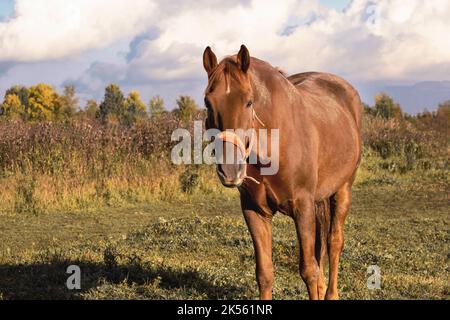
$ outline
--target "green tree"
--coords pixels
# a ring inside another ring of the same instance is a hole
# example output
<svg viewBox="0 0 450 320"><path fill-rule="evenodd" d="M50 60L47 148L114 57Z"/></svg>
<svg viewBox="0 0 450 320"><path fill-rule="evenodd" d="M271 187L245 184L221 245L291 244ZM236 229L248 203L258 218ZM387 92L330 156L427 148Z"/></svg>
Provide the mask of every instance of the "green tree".
<svg viewBox="0 0 450 320"><path fill-rule="evenodd" d="M178 117L180 119L184 121L188 121L192 120L194 116L198 114L199 110L200 110L194 99L189 96L180 96L177 100L176 102L178 107L175 111L175 113Z"/></svg>
<svg viewBox="0 0 450 320"><path fill-rule="evenodd" d="M15 85L7 90L5 94L5 99L7 95L14 94L18 96L21 102L21 105L26 107L28 106L29 90L28 88L20 85Z"/></svg>
<svg viewBox="0 0 450 320"><path fill-rule="evenodd" d="M117 84L110 84L105 88L105 92L104 99L99 107L99 118L104 122L110 119L114 119L120 120L123 116L125 112L125 99L123 94L120 88Z"/></svg>
<svg viewBox="0 0 450 320"><path fill-rule="evenodd" d="M384 119L398 118L402 117L402 111L400 105L394 102L394 100L388 95L384 93L380 93L382 94L378 94L375 98L375 101L374 112L376 116L386 118Z"/></svg>
<svg viewBox="0 0 450 320"><path fill-rule="evenodd" d="M164 104L164 100L159 96L154 96L156 97L152 97L149 103L149 111L152 118L157 118L161 116L165 111Z"/></svg>
<svg viewBox="0 0 450 320"><path fill-rule="evenodd" d="M371 115L374 115L374 111L373 108L372 108L367 104L363 102L362 105L362 107L364 111L364 113Z"/></svg>
<svg viewBox="0 0 450 320"><path fill-rule="evenodd" d="M59 118L61 115L61 107L60 98L58 94L52 86L42 83L35 86L29 87L29 92L27 114L28 119L33 120L53 120Z"/></svg>
<svg viewBox="0 0 450 320"><path fill-rule="evenodd" d="M77 96L76 95L76 90L74 85L68 84L70 85L65 85L64 88L63 94L61 97L61 111L63 116L67 118L72 117L76 112L78 108L78 105L79 101Z"/></svg>

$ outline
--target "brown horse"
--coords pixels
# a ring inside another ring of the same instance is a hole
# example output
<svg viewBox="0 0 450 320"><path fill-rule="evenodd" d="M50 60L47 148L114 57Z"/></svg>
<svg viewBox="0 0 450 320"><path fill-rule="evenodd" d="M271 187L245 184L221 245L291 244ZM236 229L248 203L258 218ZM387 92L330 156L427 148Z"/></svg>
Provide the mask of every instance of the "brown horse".
<svg viewBox="0 0 450 320"><path fill-rule="evenodd" d="M205 102L208 112L206 127L220 130L260 128L264 125L268 129L279 129L279 148L270 152L279 156L279 171L274 175L262 175L260 162L252 164L239 162L216 165L221 182L228 187L237 187L240 193L242 210L254 244L256 264L256 276L261 299L271 299L273 282L272 247L272 218L277 211L292 217L295 223L300 249L300 274L306 285L310 299L338 299L337 281L339 260L344 244L343 227L351 203L351 189L361 157L361 100L356 90L344 80L334 75L322 73L302 73L288 77L268 63L252 57L243 45L237 55L227 57L218 63L215 55L208 46L203 54L203 63L208 76L208 84L205 94ZM329 260L329 282L326 288L323 271L327 252ZM250 148L248 138L244 141L232 142L237 151ZM225 135L224 142L230 142L229 136Z"/></svg>

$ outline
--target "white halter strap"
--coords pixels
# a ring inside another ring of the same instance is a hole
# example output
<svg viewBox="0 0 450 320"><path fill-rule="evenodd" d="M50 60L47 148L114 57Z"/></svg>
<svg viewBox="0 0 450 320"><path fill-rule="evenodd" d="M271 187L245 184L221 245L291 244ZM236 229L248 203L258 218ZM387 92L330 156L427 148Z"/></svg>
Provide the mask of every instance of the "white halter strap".
<svg viewBox="0 0 450 320"><path fill-rule="evenodd" d="M225 142L231 143L237 147L241 152L244 156L244 161L246 161L250 155L255 141L255 127L253 123L252 134L250 138L249 146L247 150L245 145L239 137L239 136L232 132L224 131L218 134L217 138ZM265 127L265 125L262 121L258 116L253 106L252 107L252 112L253 122L257 120L261 126ZM254 178L250 176L246 175L243 179L248 179L256 183L256 184L260 184L260 182Z"/></svg>

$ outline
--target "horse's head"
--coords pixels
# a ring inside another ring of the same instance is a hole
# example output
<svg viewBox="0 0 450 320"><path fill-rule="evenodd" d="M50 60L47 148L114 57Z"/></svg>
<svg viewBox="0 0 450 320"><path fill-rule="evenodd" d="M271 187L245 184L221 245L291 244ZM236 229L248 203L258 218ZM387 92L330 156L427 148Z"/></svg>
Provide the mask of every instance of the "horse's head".
<svg viewBox="0 0 450 320"><path fill-rule="evenodd" d="M216 56L208 46L205 50L203 56L203 63L208 76L208 83L205 93L205 104L208 113L206 121L206 129L218 129L221 133L216 137L222 145L223 154L215 156L220 157L217 167L217 172L223 185L227 187L239 187L246 176L246 161L252 146L253 135L248 134L254 128L255 113L253 108L254 98L249 71L250 65L250 55L248 50L243 44L236 56L227 57L218 64ZM247 135L236 135L225 130L240 130Z"/></svg>

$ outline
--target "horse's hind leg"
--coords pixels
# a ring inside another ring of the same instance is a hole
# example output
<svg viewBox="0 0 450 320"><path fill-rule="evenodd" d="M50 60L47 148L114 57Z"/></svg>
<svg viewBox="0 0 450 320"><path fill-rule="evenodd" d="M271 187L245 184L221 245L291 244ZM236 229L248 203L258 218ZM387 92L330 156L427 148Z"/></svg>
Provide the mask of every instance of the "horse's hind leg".
<svg viewBox="0 0 450 320"><path fill-rule="evenodd" d="M353 180L345 184L338 190L331 202L331 228L328 240L329 268L329 283L326 295L326 300L334 300L339 299L338 289L337 287L339 263L340 256L342 252L344 244L344 223L349 211L351 200L351 188Z"/></svg>
<svg viewBox="0 0 450 320"><path fill-rule="evenodd" d="M322 300L325 298L326 290L327 288L325 283L324 268L327 252L327 239L329 231L330 225L330 213L329 200L327 199L320 202L316 203L316 251L315 253L317 261L319 265L319 272L318 289L319 299Z"/></svg>

